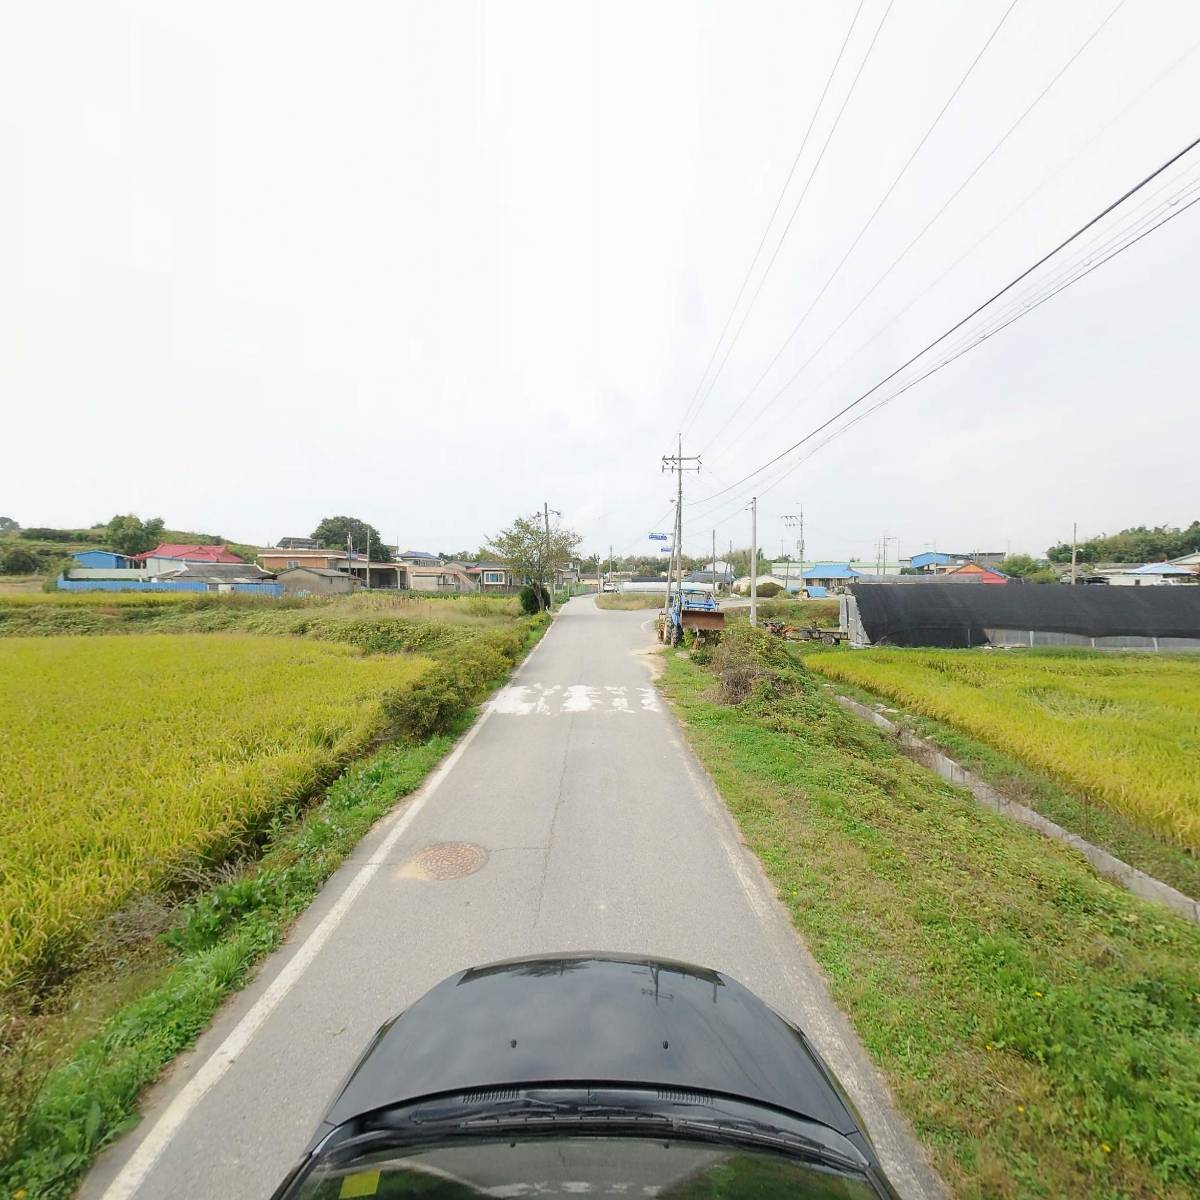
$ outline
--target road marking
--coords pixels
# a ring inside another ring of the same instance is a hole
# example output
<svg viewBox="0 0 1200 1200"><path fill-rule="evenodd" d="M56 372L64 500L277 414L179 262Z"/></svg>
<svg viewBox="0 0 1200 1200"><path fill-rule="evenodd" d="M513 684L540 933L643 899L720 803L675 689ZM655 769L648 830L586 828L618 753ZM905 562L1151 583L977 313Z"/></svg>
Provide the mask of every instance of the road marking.
<svg viewBox="0 0 1200 1200"><path fill-rule="evenodd" d="M621 685L596 686L583 684L546 686L534 685L511 685L500 690L489 703L488 712L506 716L552 716L595 712L610 715L662 711L657 692L653 687L629 687Z"/></svg>
<svg viewBox="0 0 1200 1200"><path fill-rule="evenodd" d="M334 933L357 898L384 863L409 826L444 781L495 710L486 704L470 730L435 770L401 814L368 863L361 866L330 909L269 986L210 1057L174 1097L101 1196L103 1200L130 1200L137 1193L167 1146L197 1106L227 1072ZM546 641L544 636L513 674L519 674Z"/></svg>

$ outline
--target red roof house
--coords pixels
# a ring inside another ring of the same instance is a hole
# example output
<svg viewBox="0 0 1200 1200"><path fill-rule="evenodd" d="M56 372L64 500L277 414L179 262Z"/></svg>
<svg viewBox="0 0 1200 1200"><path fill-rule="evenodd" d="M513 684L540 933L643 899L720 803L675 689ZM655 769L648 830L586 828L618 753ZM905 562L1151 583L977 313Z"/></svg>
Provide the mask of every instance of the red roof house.
<svg viewBox="0 0 1200 1200"><path fill-rule="evenodd" d="M945 574L951 577L975 577L977 582L985 584L1007 584L1008 576L997 570L983 566L974 562L969 562Z"/></svg>
<svg viewBox="0 0 1200 1200"><path fill-rule="evenodd" d="M134 556L137 560L170 559L186 562L215 563L244 563L243 559L230 551L226 545L196 545L163 543L148 552Z"/></svg>

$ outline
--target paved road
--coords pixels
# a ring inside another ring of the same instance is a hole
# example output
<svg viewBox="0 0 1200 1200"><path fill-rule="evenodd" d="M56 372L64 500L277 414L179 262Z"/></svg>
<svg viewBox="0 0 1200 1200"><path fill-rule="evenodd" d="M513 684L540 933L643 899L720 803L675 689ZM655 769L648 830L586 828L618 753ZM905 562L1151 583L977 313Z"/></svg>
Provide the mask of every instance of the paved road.
<svg viewBox="0 0 1200 1200"><path fill-rule="evenodd" d="M491 960L535 952L596 949L675 957L729 972L807 1030L851 1091L898 1186L906 1198L941 1194L841 1017L830 1004L814 967L652 685L653 644L644 613L603 612L583 597L570 602L522 668L425 788L366 837L253 985L227 1005L215 1025L150 1097L142 1124L103 1156L84 1185L83 1199L255 1200L268 1194L300 1153L337 1085L376 1027L453 971ZM422 854L447 842L467 847ZM473 866L470 874L438 878Z"/></svg>

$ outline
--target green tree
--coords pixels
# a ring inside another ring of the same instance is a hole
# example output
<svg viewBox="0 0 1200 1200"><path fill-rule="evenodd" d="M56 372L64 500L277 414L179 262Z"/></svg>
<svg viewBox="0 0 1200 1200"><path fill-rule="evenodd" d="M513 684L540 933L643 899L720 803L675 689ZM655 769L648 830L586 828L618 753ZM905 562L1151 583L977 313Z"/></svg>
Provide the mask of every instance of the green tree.
<svg viewBox="0 0 1200 1200"><path fill-rule="evenodd" d="M1158 561L1178 557L1200 549L1200 521L1193 521L1188 527L1160 526L1150 528L1143 526L1130 527L1111 535L1103 534L1078 543L1078 560L1091 563L1106 562L1137 562ZM1063 542L1047 549L1047 558L1052 562L1067 563L1071 558L1071 543Z"/></svg>
<svg viewBox="0 0 1200 1200"><path fill-rule="evenodd" d="M144 553L159 544L165 523L160 516L144 522L134 514L122 515L118 514L111 519L106 528L106 540L116 551L128 555L134 555Z"/></svg>
<svg viewBox="0 0 1200 1200"><path fill-rule="evenodd" d="M1047 565L1042 561L1036 560L1031 556L1023 554L1008 555L999 565L1000 570L1011 577L1028 577Z"/></svg>
<svg viewBox="0 0 1200 1200"><path fill-rule="evenodd" d="M18 545L6 550L0 560L0 573L8 575L27 575L36 573L40 566L38 558L28 550Z"/></svg>
<svg viewBox="0 0 1200 1200"><path fill-rule="evenodd" d="M1040 584L1054 584L1059 582L1059 572L1054 568L1048 565L1044 565L1024 576L1027 583Z"/></svg>
<svg viewBox="0 0 1200 1200"><path fill-rule="evenodd" d="M15 519L5 516L0 516L0 533L6 534L18 532L20 528L19 524Z"/></svg>
<svg viewBox="0 0 1200 1200"><path fill-rule="evenodd" d="M569 529L551 528L548 537L541 515L515 518L511 526L488 539L487 551L509 567L517 578L535 582L552 583L554 572L567 566L576 556L581 537Z"/></svg>
<svg viewBox="0 0 1200 1200"><path fill-rule="evenodd" d="M352 539L355 552L365 552L369 536L372 562L392 562L391 552L384 546L382 537L376 528L357 518L346 516L325 517L310 535L323 548L345 550L348 538Z"/></svg>

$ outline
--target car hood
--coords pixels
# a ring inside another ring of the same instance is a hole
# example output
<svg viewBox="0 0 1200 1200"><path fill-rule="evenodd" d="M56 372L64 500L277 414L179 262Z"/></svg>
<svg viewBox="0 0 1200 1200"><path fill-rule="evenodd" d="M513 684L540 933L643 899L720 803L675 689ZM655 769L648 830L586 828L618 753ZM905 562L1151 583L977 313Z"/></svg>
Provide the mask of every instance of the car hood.
<svg viewBox="0 0 1200 1200"><path fill-rule="evenodd" d="M334 1127L378 1109L409 1103L433 1095L541 1084L635 1085L673 1092L713 1092L772 1106L824 1124L844 1134L858 1133L858 1124L806 1038L738 982L718 972L673 961L581 953L512 960L460 972L441 983L380 1030L331 1107L314 1144Z"/></svg>

